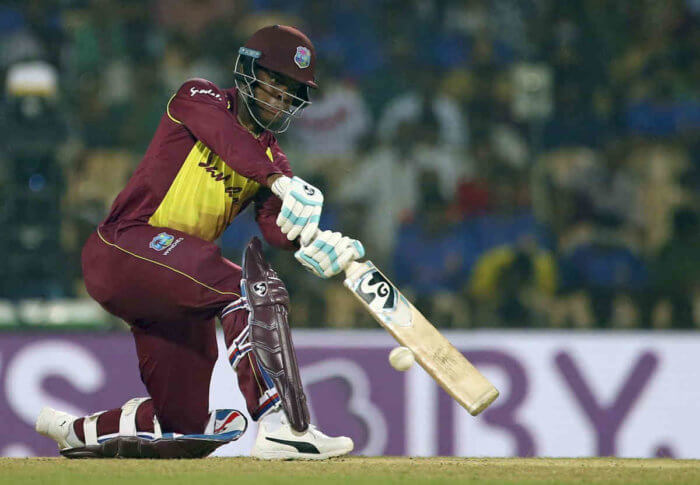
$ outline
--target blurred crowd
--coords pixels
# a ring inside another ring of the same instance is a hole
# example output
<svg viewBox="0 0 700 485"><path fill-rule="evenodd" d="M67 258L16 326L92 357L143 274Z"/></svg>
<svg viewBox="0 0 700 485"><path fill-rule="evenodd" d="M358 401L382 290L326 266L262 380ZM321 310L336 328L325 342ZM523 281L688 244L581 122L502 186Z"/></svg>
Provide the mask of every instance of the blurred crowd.
<svg viewBox="0 0 700 485"><path fill-rule="evenodd" d="M189 77L204 77L226 88L233 84L232 70L238 47L259 27L275 23L294 25L308 33L319 52L318 85L310 106L280 139L297 174L323 189L327 199L321 224L362 239L370 257L430 319L444 327L689 328L700 327L700 2L696 0L573 0L401 0L326 2L307 0L29 0L4 2L0 9L0 138L0 300L84 298L79 259L82 243L102 218L143 154L171 94ZM289 253L270 254L291 293L293 325L350 327L373 324L338 281L326 282L305 273ZM250 212L242 214L220 240L224 254L236 262L256 227Z"/></svg>

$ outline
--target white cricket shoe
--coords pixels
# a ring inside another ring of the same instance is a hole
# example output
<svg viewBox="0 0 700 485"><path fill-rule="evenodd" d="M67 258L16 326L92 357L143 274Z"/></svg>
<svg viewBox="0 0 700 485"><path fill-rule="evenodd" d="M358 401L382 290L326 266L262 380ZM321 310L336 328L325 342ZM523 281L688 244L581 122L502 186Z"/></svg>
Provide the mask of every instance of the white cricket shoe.
<svg viewBox="0 0 700 485"><path fill-rule="evenodd" d="M279 410L262 418L259 423L257 438L250 454L255 458L272 460L295 459L321 460L346 454L352 452L354 445L352 439L344 436L336 437L329 437L312 425L304 432L297 432L290 425L283 411Z"/></svg>
<svg viewBox="0 0 700 485"><path fill-rule="evenodd" d="M49 407L43 407L37 418L35 425L35 430L39 433L56 441L60 450L64 450L72 448L84 446L83 442L77 438L73 430L73 424L77 417L64 412L58 411Z"/></svg>

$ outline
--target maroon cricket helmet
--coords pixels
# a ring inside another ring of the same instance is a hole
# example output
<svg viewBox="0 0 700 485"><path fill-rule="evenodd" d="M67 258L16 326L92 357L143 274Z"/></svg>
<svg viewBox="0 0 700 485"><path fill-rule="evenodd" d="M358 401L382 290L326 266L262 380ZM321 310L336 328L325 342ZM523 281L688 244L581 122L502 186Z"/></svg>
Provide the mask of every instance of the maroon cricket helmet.
<svg viewBox="0 0 700 485"><path fill-rule="evenodd" d="M313 44L305 34L293 27L281 25L275 25L262 28L255 32L246 43L244 47L260 52L260 56L255 60L257 64L269 70L283 74L311 88L317 88L314 78L314 70L316 62L316 56Z"/></svg>

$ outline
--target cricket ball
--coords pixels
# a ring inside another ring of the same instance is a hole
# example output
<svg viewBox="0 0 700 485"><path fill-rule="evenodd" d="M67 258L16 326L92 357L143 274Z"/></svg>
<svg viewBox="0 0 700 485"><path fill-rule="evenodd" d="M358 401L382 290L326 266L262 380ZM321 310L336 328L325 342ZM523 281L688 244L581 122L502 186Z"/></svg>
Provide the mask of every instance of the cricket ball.
<svg viewBox="0 0 700 485"><path fill-rule="evenodd" d="M413 364L415 360L413 352L407 347L400 346L393 349L389 354L389 361L391 365L395 370L400 371L405 371L409 369Z"/></svg>

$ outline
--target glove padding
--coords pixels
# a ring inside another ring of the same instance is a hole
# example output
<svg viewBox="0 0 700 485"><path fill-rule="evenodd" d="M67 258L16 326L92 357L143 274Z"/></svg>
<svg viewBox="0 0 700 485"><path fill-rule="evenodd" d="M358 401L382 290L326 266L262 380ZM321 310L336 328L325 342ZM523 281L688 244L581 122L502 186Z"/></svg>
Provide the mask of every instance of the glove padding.
<svg viewBox="0 0 700 485"><path fill-rule="evenodd" d="M365 253L363 246L359 241L344 236L340 233L327 230L318 232L316 236L310 244L302 247L295 253L295 258L305 267L314 274L322 278L329 278L343 271L350 262L363 257Z"/></svg>
<svg viewBox="0 0 700 485"><path fill-rule="evenodd" d="M324 198L321 191L298 177L291 178L283 176L275 180L271 187L272 192L276 194L282 201L282 207L276 220L277 224L290 241L301 235L301 245L308 245L317 231Z"/></svg>

